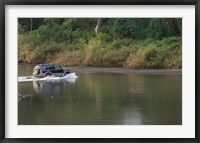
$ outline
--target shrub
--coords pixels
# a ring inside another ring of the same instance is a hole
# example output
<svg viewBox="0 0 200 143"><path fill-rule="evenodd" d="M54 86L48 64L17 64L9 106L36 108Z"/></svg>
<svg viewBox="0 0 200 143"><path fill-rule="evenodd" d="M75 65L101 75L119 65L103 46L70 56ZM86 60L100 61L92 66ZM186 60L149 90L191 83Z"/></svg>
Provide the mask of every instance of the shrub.
<svg viewBox="0 0 200 143"><path fill-rule="evenodd" d="M33 52L31 59L34 63L37 62L38 64L38 62L42 63L40 62L45 62L46 60L50 58L50 59L64 47L63 43L58 44L53 42L49 42L51 43L44 43L43 45L36 47L36 48Z"/></svg>
<svg viewBox="0 0 200 143"><path fill-rule="evenodd" d="M170 37L172 38L167 38L160 41L156 41L152 42L146 46L139 48L138 51L133 51L128 57L124 64L126 67L139 69L144 68L149 68L153 69L162 68L181 68L182 66L182 43L181 45L182 40L180 37L176 38L177 37Z"/></svg>

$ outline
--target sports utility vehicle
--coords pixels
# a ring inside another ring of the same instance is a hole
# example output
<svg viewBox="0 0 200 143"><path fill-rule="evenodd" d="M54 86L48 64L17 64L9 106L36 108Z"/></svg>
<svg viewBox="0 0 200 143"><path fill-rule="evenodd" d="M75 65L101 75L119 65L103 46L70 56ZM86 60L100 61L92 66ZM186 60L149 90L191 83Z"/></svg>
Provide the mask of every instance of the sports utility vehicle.
<svg viewBox="0 0 200 143"><path fill-rule="evenodd" d="M33 70L33 76L37 77L41 77L54 76L65 76L65 75L70 73L69 70L65 70L60 66L56 64L38 64L40 65L36 65Z"/></svg>

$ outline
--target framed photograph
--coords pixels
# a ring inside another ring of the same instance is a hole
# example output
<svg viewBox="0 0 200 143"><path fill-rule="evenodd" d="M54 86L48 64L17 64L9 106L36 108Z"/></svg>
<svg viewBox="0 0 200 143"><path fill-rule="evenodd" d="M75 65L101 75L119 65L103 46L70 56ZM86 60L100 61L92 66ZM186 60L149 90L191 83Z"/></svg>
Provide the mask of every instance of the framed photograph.
<svg viewBox="0 0 200 143"><path fill-rule="evenodd" d="M67 0L56 1L50 0L36 1L18 0L1 1L0 34L1 72L0 76L1 84L0 128L1 142L95 142L134 142L138 143L145 142L178 142L193 143L200 142L199 125L199 92L198 88L199 80L199 65L200 4L199 0L176 0L172 1L136 0L115 1Z"/></svg>

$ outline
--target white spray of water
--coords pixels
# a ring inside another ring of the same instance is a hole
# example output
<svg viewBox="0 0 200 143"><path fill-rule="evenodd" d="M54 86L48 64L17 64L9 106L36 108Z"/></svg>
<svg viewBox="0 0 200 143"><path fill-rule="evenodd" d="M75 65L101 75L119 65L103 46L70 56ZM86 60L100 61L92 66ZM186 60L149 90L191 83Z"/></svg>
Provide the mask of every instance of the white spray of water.
<svg viewBox="0 0 200 143"><path fill-rule="evenodd" d="M50 77L52 76L48 77L40 78L36 78L32 76L28 76L18 77L18 82L27 82L36 81L40 81L55 80L60 80L64 79L69 80L76 79L78 77L75 73L72 73L68 74L62 77Z"/></svg>

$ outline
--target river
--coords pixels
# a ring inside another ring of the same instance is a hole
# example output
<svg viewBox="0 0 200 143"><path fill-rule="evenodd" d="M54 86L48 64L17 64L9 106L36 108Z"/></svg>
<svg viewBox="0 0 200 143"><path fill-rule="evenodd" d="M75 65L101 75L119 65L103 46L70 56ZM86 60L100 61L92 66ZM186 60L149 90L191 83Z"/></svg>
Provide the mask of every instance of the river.
<svg viewBox="0 0 200 143"><path fill-rule="evenodd" d="M18 124L21 125L182 125L182 75L177 73L167 74L167 72L159 71L158 74L153 74L148 71L144 73L136 72L128 72L129 70L121 71L116 68L100 68L93 70L89 68L71 68L72 71L76 72L77 78L73 80L43 81L35 81L18 83ZM27 76L32 74L33 65L18 65L18 76Z"/></svg>

